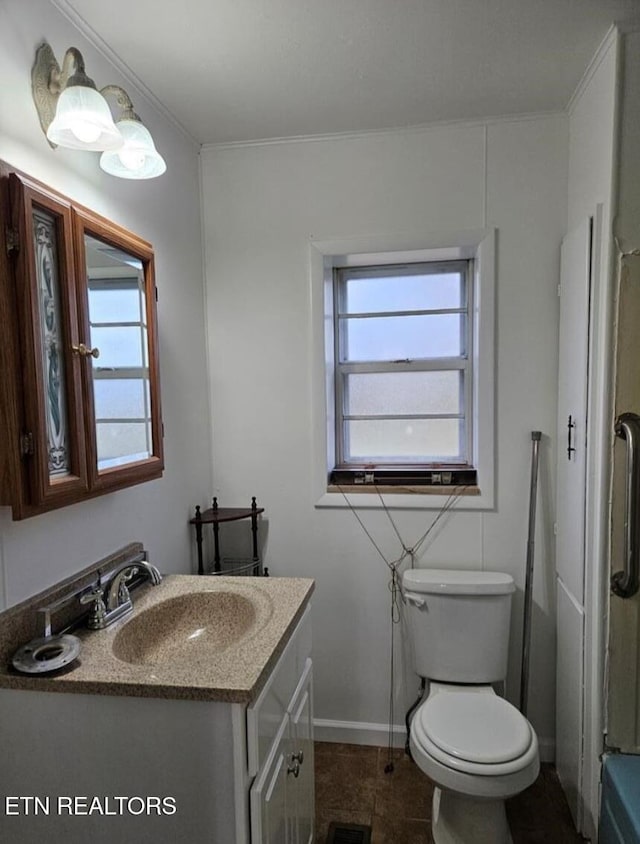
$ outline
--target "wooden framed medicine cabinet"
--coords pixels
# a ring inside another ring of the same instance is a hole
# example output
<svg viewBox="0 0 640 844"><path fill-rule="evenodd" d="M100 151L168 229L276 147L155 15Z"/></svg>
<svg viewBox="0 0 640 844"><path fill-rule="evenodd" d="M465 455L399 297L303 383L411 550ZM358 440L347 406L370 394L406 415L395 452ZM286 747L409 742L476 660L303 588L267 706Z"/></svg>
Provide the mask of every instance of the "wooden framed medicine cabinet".
<svg viewBox="0 0 640 844"><path fill-rule="evenodd" d="M3 243L0 258L0 320L3 336L0 346L0 429L6 433L0 438L0 504L11 505L14 519L21 519L162 476L163 454L153 246L132 233L0 162L0 218Z"/></svg>

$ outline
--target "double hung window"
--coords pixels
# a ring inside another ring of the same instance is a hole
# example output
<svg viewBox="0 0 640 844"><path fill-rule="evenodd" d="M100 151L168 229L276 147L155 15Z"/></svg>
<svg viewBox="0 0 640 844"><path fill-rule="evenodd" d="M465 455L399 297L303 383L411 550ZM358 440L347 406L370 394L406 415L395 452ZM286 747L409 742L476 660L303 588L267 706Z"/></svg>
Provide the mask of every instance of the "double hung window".
<svg viewBox="0 0 640 844"><path fill-rule="evenodd" d="M431 482L475 482L473 451L473 263L470 259L397 265L336 267L333 280L335 388L335 467L331 478L338 482L378 481L384 483Z"/></svg>

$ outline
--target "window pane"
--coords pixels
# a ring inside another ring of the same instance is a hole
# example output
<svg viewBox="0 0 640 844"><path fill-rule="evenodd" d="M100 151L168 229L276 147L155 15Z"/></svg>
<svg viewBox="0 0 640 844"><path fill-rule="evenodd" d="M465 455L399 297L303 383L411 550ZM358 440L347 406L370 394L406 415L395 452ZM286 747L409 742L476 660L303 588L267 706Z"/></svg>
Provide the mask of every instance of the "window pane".
<svg viewBox="0 0 640 844"><path fill-rule="evenodd" d="M111 323L144 322L144 302L137 285L137 278L128 283L132 285L127 287L128 280L120 279L104 280L97 282L90 282L90 287L88 292L90 317L91 323ZM100 285L94 288L95 283Z"/></svg>
<svg viewBox="0 0 640 844"><path fill-rule="evenodd" d="M345 438L348 445L345 457L346 461L379 462L416 462L428 460L451 459L462 459L460 444L463 421L459 419L432 419L430 420L354 420L345 422Z"/></svg>
<svg viewBox="0 0 640 844"><path fill-rule="evenodd" d="M464 316L459 314L442 314L434 315L359 318L342 320L344 328L344 340L341 361L384 361L446 357L457 357L464 353L463 346L463 324Z"/></svg>
<svg viewBox="0 0 640 844"><path fill-rule="evenodd" d="M100 379L94 378L95 415L99 419L118 418L122 419L143 418L149 414L146 412L145 397L148 401L148 381L141 379Z"/></svg>
<svg viewBox="0 0 640 844"><path fill-rule="evenodd" d="M344 414L349 415L456 414L461 412L462 373L457 370L444 371L349 374L346 379L345 402Z"/></svg>
<svg viewBox="0 0 640 844"><path fill-rule="evenodd" d="M148 458L151 453L151 428L150 423L126 422L128 423L104 422L96 424L97 432L98 466L99 470L118 465Z"/></svg>
<svg viewBox="0 0 640 844"><path fill-rule="evenodd" d="M462 275L458 272L433 274L348 278L346 282L345 313L357 313L458 308L464 305L462 297L463 283Z"/></svg>
<svg viewBox="0 0 640 844"><path fill-rule="evenodd" d="M143 352L146 358L146 330L142 330L138 327L110 327L102 328L93 326L91 330L91 345L99 347L100 357L94 360L94 368L140 367L146 365L146 360L143 360Z"/></svg>

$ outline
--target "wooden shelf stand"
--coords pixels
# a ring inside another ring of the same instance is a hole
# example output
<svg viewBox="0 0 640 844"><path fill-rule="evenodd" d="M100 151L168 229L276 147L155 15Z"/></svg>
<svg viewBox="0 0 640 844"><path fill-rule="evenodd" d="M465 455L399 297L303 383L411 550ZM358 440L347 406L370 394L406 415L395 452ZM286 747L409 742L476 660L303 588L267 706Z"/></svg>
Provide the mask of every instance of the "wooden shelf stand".
<svg viewBox="0 0 640 844"><path fill-rule="evenodd" d="M200 506L195 507L195 516L190 520L190 524L195 525L198 557L198 574L203 575L210 572L205 572L203 553L203 525L208 524L212 525L214 541L214 559L211 574L222 574L219 538L219 525L222 523L250 518L252 535L252 558L247 564L248 568L252 567L254 576L263 575L262 563L258 553L258 515L264 512L264 508L257 507L255 495L251 500L251 506L247 508L233 508L219 507L216 496L212 500L212 507L202 512Z"/></svg>

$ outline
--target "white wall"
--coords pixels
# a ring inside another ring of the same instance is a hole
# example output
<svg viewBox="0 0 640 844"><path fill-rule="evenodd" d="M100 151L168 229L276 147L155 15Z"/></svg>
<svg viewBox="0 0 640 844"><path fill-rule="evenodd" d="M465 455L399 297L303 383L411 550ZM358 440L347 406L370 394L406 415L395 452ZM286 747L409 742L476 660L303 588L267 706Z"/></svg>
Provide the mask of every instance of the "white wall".
<svg viewBox="0 0 640 844"><path fill-rule="evenodd" d="M614 177L617 70L619 43L617 33L612 29L596 54L569 106L568 231L572 230L595 212L597 204L602 206L602 238L597 247L600 251L598 271L592 292L590 333L591 355L588 416L589 420L587 466L585 590L584 754L581 809L584 813L583 832L594 839L599 809L599 786L603 723L604 623L608 590L607 544L610 443L610 407L612 299L612 197ZM563 647L567 654L579 654L581 642L566 642Z"/></svg>
<svg viewBox="0 0 640 844"><path fill-rule="evenodd" d="M0 508L0 560L6 604L12 604L40 590L132 540L143 540L162 571L188 571L192 563L192 540L187 522L194 505L207 502L211 484L208 400L206 382L198 149L178 128L153 108L48 0L2 0L0 14L0 157L72 198L138 233L155 246L158 311L166 467L164 478L18 523L12 522L9 508ZM46 38L60 62L67 47L76 46L83 52L88 73L100 88L110 82L127 88L140 115L149 128L169 167L165 176L153 181L129 182L108 176L98 168L98 154L50 148L41 130L31 94L30 75L36 48Z"/></svg>
<svg viewBox="0 0 640 844"><path fill-rule="evenodd" d="M548 752L554 731L554 654L552 526L554 476L552 440L555 434L559 245L565 231L567 207L567 119L561 115L529 119L453 125L342 138L208 148L202 155L215 490L225 501L238 502L255 493L270 519L267 559L273 574L313 576L317 583L314 606L315 714L320 719L385 724L387 717L390 613L387 570L348 509L316 509L312 486L312 407L318 397L313 394L310 328L309 241L398 233L432 233L497 226L497 506L494 512L455 512L426 544L419 564L508 570L519 586L515 604L508 695L517 700L527 526L531 430L544 431L538 525L530 716ZM384 511L366 511L363 519L388 558L395 559L400 548ZM433 510L396 511L392 514L407 544L414 543L437 515ZM405 713L403 699L394 719L400 724ZM418 680L411 678L408 687L414 697Z"/></svg>

